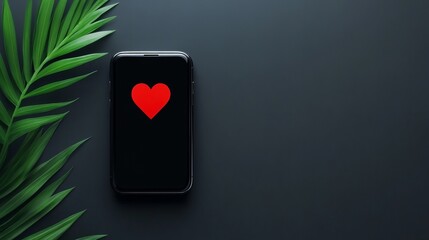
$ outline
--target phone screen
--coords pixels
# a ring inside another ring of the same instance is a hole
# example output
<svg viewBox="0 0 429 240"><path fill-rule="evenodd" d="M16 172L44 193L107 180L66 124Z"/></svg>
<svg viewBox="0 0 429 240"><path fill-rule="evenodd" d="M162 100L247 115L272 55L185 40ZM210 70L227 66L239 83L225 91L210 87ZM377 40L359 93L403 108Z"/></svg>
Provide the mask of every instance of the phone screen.
<svg viewBox="0 0 429 240"><path fill-rule="evenodd" d="M112 59L111 72L111 171L112 185L117 192L185 192L191 187L192 179L192 63L189 57L183 53L125 53L119 53Z"/></svg>

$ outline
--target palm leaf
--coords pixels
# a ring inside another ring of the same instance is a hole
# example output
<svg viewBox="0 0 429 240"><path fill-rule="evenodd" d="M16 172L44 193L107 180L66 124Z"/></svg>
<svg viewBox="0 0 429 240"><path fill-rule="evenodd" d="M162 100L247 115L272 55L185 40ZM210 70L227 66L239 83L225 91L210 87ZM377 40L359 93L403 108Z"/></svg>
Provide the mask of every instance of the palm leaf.
<svg viewBox="0 0 429 240"><path fill-rule="evenodd" d="M26 240L47 240L45 239L55 240L62 236L71 226L85 211L81 211L81 212L76 213L61 221L43 230L39 231L39 232L25 238L23 239Z"/></svg>
<svg viewBox="0 0 429 240"><path fill-rule="evenodd" d="M17 42L16 37L15 26L12 15L8 0L4 0L3 17L3 23L4 45L10 68L13 77L18 88L22 91L24 87L24 83L22 78L20 65L18 57L18 53Z"/></svg>
<svg viewBox="0 0 429 240"><path fill-rule="evenodd" d="M95 0L86 0L86 3L84 9L82 11L82 16L85 16L86 14L90 9L93 5L94 1Z"/></svg>
<svg viewBox="0 0 429 240"><path fill-rule="evenodd" d="M9 162L7 167L8 171L4 171L0 177L0 181L3 183L0 187L0 199L6 196L11 192L15 190L26 178L28 174L32 169L40 157L46 147L56 128L58 124L54 124L44 133L40 130L37 135L35 132L29 134L19 150L18 150L13 159Z"/></svg>
<svg viewBox="0 0 429 240"><path fill-rule="evenodd" d="M18 117L29 115L36 114L44 113L50 111L67 106L71 104L76 101L78 100L76 99L71 101L54 103L42 104L33 105L21 107L16 113L15 116Z"/></svg>
<svg viewBox="0 0 429 240"><path fill-rule="evenodd" d="M59 179L50 186L49 186L32 200L17 212L10 220L0 227L0 239L12 239L18 236L38 221L58 205L73 189L68 189L58 193L51 196L51 195L57 188L59 184L61 184L63 179Z"/></svg>
<svg viewBox="0 0 429 240"><path fill-rule="evenodd" d="M34 89L33 84L40 79L65 71L70 70L102 57L106 53L92 53L70 57L65 56L79 50L110 35L113 31L97 31L115 17L100 18L117 4L107 5L108 0L75 0L71 2L64 0L40 0L34 27L32 14L33 0L27 0L23 29L22 50L22 68L20 62L14 21L8 0L4 0L2 15L3 39L6 54L0 54L0 116L0 141L1 145L0 156L0 195L0 239L13 239L21 236L23 232L42 218L54 208L70 193L71 188L55 194L55 192L68 174L47 185L48 181L63 167L69 157L85 140L72 145L44 163L41 158L59 123L67 113L49 114L49 112L63 108L75 101L43 103L27 103L22 100L51 93L70 86L88 77L91 73L63 80L54 80ZM58 239L82 214L77 213L47 228L29 236L25 239ZM105 235L94 235L82 239L91 240L101 238ZM15 150L9 154L10 145L16 145ZM23 141L16 141L22 137Z"/></svg>
<svg viewBox="0 0 429 240"><path fill-rule="evenodd" d="M56 42L60 43L65 38L68 31L73 17L77 7L78 7L79 1L80 0L74 0L71 5L66 16L63 21L60 33L58 37L58 41Z"/></svg>
<svg viewBox="0 0 429 240"><path fill-rule="evenodd" d="M91 32L93 32L97 30L109 22L115 19L117 17L113 16L97 21L93 22L79 29L78 30L74 36L78 36L87 34ZM71 37L70 40L74 40L77 38L75 37Z"/></svg>
<svg viewBox="0 0 429 240"><path fill-rule="evenodd" d="M63 114L50 115L46 116L29 118L23 119L16 122L11 129L10 134L10 141L12 142L16 139L32 131L51 123L53 123L62 119L67 113L63 113Z"/></svg>
<svg viewBox="0 0 429 240"><path fill-rule="evenodd" d="M65 88L74 84L78 82L95 73L95 70L94 72L76 77L47 84L36 89L25 95L24 98L27 98L41 95L46 94Z"/></svg>
<svg viewBox="0 0 429 240"><path fill-rule="evenodd" d="M31 47L31 33L32 11L32 0L27 0L27 5L25 13L24 29L23 34L23 68L25 78L27 82L30 81L32 68Z"/></svg>
<svg viewBox="0 0 429 240"><path fill-rule="evenodd" d="M0 126L0 144L4 144L5 136L6 134L4 128Z"/></svg>
<svg viewBox="0 0 429 240"><path fill-rule="evenodd" d="M1 101L0 102L0 121L4 123L5 124L9 124L10 118L9 114L7 110Z"/></svg>
<svg viewBox="0 0 429 240"><path fill-rule="evenodd" d="M101 7L109 1L110 0L96 0L96 1L93 5L91 9L92 10L93 10L97 9Z"/></svg>
<svg viewBox="0 0 429 240"><path fill-rule="evenodd" d="M25 215L37 213L37 208L31 208L31 206L40 202L42 202L39 200L45 200L50 197L54 194L56 190L66 178L68 175L70 171L55 181L38 193L28 202L24 204L24 206L14 213L13 214L8 220L3 222L0 226L0 232L3 233L6 229L10 229L14 226L18 226L25 222L25 221L29 219L26 219L21 216Z"/></svg>
<svg viewBox="0 0 429 240"><path fill-rule="evenodd" d="M49 29L51 20L50 21L54 2L53 0L42 0L40 6L36 25L33 49L33 55L34 69L38 69L41 64L44 52Z"/></svg>
<svg viewBox="0 0 429 240"><path fill-rule="evenodd" d="M56 58L67 54L76 51L93 43L101 39L114 32L115 31L99 31L101 32L97 32L85 35L77 39L70 42L64 46L59 50L54 53L56 54L52 54L52 58Z"/></svg>
<svg viewBox="0 0 429 240"><path fill-rule="evenodd" d="M95 60L102 57L107 54L103 53L93 53L95 54L90 54L82 56L63 59L52 63L42 70L36 79L37 80L44 77L57 73L65 71L82 65Z"/></svg>
<svg viewBox="0 0 429 240"><path fill-rule="evenodd" d="M60 0L57 5L52 21L48 45L48 54L50 54L56 45L60 27L63 15L65 8L66 8L67 0Z"/></svg>
<svg viewBox="0 0 429 240"><path fill-rule="evenodd" d="M75 28L76 30L77 31L85 26L87 26L98 19L101 16L109 11L116 6L118 5L116 4L112 4L98 9L95 11L90 12L83 18L79 24L77 24Z"/></svg>
<svg viewBox="0 0 429 240"><path fill-rule="evenodd" d="M77 240L96 240L101 239L107 236L108 235L91 235L93 236L88 236L76 239Z"/></svg>
<svg viewBox="0 0 429 240"><path fill-rule="evenodd" d="M79 20L80 20L84 5L85 5L86 1L87 0L80 0L77 2L79 2L75 12L69 26L68 33L71 33L74 28Z"/></svg>
<svg viewBox="0 0 429 240"><path fill-rule="evenodd" d="M6 216L23 204L45 185L47 181L53 177L64 165L70 156L80 145L87 140L83 140L71 146L36 168L32 170L25 182L24 182L16 192L16 194L5 200L1 211L0 212L0 219Z"/></svg>
<svg viewBox="0 0 429 240"><path fill-rule="evenodd" d="M7 70L2 56L0 53L0 87L5 96L12 104L16 105L18 102L18 94L9 77L8 71Z"/></svg>

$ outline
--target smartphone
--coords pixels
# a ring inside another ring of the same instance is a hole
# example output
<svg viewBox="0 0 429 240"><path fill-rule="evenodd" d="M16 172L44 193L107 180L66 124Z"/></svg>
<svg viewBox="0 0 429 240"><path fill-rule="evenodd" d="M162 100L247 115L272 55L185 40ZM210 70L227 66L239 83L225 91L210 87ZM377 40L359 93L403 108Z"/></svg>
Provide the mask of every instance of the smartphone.
<svg viewBox="0 0 429 240"><path fill-rule="evenodd" d="M110 126L111 130L110 139L111 185L116 193L167 194L184 193L190 190L193 180L193 99L194 89L192 60L185 52L119 52L111 59L110 102Z"/></svg>

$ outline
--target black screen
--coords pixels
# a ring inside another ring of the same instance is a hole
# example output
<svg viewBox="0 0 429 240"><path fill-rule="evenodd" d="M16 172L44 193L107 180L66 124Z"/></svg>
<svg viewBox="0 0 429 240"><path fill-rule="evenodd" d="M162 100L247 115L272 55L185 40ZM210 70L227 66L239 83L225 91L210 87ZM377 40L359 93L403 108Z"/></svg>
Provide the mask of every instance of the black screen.
<svg viewBox="0 0 429 240"><path fill-rule="evenodd" d="M192 64L187 55L177 53L144 55L140 53L119 53L112 59L111 86L111 152L112 182L115 189L121 192L179 192L187 190L191 186L192 128L192 95Z"/></svg>

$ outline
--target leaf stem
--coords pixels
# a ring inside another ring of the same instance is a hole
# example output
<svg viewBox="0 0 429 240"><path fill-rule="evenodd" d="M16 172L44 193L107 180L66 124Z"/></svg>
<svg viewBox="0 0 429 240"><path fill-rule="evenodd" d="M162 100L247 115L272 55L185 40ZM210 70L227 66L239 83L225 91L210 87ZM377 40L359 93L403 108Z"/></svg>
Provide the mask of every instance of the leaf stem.
<svg viewBox="0 0 429 240"><path fill-rule="evenodd" d="M3 166L6 157L9 144L10 131L14 122L14 120L16 116L16 114L20 107L23 99L24 99L27 92L39 73L43 67L48 61L48 56L33 74L29 82L27 83L26 83L25 87L21 93L15 106L12 114L9 121L9 124L7 124L7 129L5 134L4 143L0 152L0 171Z"/></svg>

